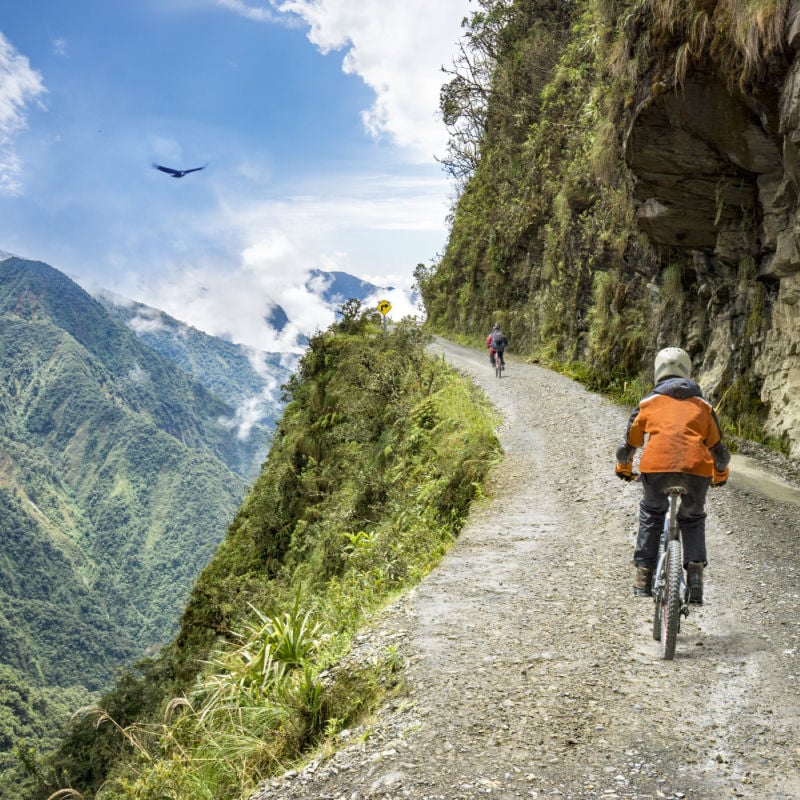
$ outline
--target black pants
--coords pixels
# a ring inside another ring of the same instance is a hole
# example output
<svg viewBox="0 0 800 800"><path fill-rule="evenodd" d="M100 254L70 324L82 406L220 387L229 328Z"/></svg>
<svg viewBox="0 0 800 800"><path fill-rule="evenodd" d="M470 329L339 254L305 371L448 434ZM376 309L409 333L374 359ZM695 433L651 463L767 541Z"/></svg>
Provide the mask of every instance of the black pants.
<svg viewBox="0 0 800 800"><path fill-rule="evenodd" d="M668 509L668 500L663 490L673 486L682 486L687 492L681 497L677 517L683 537L684 565L690 561L707 564L705 537L705 499L712 479L684 473L642 473L640 478L644 493L640 505L639 531L634 552L634 564L655 569L657 563L659 538L663 530L665 516Z"/></svg>
<svg viewBox="0 0 800 800"><path fill-rule="evenodd" d="M490 361L493 367L495 364L495 358L499 359L499 364L504 365L504 350L494 350L494 352L490 354Z"/></svg>

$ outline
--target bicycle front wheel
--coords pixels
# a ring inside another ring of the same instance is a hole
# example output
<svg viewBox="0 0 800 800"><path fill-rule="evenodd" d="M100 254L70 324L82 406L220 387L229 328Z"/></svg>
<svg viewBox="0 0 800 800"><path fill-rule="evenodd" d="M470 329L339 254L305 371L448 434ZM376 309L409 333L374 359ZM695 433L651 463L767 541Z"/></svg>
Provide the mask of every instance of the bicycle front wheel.
<svg viewBox="0 0 800 800"><path fill-rule="evenodd" d="M668 545L666 560L664 593L661 617L661 632L660 641L662 659L671 660L674 656L680 620L681 606L680 590L682 567L682 557L680 540L671 540Z"/></svg>
<svg viewBox="0 0 800 800"><path fill-rule="evenodd" d="M653 627L652 631L654 640L659 642L661 639L661 634L663 611L664 608L661 596L654 591L654 604Z"/></svg>
<svg viewBox="0 0 800 800"><path fill-rule="evenodd" d="M661 641L661 627L662 623L664 592L663 593L664 580L664 576L661 571L663 555L665 550L664 538L663 534L659 540L659 544L657 568L653 577L653 583L652 588L654 603L654 610L652 634L655 641Z"/></svg>

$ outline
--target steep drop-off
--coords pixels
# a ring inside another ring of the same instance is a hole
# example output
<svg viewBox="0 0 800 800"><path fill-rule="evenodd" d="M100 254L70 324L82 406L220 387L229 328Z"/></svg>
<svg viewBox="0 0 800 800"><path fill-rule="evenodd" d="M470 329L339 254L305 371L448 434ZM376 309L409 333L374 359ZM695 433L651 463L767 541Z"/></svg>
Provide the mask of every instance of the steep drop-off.
<svg viewBox="0 0 800 800"><path fill-rule="evenodd" d="M116 724L97 726L98 714L80 715L47 770L49 785L40 796L69 786L89 798L244 797L254 790L257 782L362 715L392 686L392 653L369 667L349 670L338 665L364 619L391 596L420 580L453 541L489 467L498 457L493 415L471 387L444 364L425 355L419 328L400 324L384 336L378 321L349 316L313 338L286 390L289 398L262 472L227 530L227 535L193 587L176 640L153 661L127 673L100 703Z"/></svg>

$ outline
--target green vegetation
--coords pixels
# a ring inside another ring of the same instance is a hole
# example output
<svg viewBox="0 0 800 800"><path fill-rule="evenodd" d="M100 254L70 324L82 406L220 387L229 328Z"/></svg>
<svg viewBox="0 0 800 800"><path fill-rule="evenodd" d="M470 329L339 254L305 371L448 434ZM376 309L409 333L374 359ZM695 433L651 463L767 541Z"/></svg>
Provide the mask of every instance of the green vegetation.
<svg viewBox="0 0 800 800"><path fill-rule="evenodd" d="M281 364L282 355L278 353L257 353L248 348L202 332L173 318L158 310L139 303L119 304L102 295L98 300L108 312L134 330L141 341L194 377L207 389L234 409L248 408L247 418L231 420L239 437L239 462L228 465L249 480L257 477L282 407L277 393L273 399L267 394L268 384L263 371L267 367L270 380L278 387L288 378L290 370ZM261 362L260 369L253 365L256 360Z"/></svg>
<svg viewBox="0 0 800 800"><path fill-rule="evenodd" d="M655 97L679 89L690 73L726 75L730 92L751 107L772 107L781 69L787 0L513 0L480 0L465 26L464 53L457 59L441 97L442 115L452 134L446 166L461 185L449 240L439 264L416 272L432 330L480 342L493 321L499 320L517 352L578 376L594 389L629 399L632 388L649 384L653 354L666 344L682 344L700 362L715 323L707 289L692 262L693 253L674 247L653 247L637 228L633 195L634 180L625 162L623 143L636 111ZM737 266L710 259L717 303L731 312L733 339L742 346L711 397L716 401L728 394L723 410L729 428L763 440L764 411L758 401L760 387L752 375L754 355L748 338L763 318L764 286L753 279L743 286ZM743 216L741 236L755 241L754 220Z"/></svg>
<svg viewBox="0 0 800 800"><path fill-rule="evenodd" d="M50 762L50 790L71 786L86 797L113 798L205 797L218 799L247 797L259 780L285 768L370 711L396 683L396 660L391 651L377 664L346 666L351 637L378 608L427 573L454 540L491 464L499 458L493 414L470 385L440 361L425 355L423 334L412 324L400 324L385 338L377 321L360 315L352 303L341 323L313 338L297 372L286 387L288 403L263 470L242 505L212 561L196 581L175 642L155 661L142 665L77 721L57 757Z"/></svg>
<svg viewBox="0 0 800 800"><path fill-rule="evenodd" d="M55 750L66 729L66 721L74 709L88 702L90 694L79 686L68 689L57 687L32 688L27 679L8 666L0 665L0 797L33 797L37 788L36 759L38 750ZM23 769L21 765L28 765L29 770Z"/></svg>
<svg viewBox="0 0 800 800"><path fill-rule="evenodd" d="M115 669L160 648L174 637L191 585L208 562L245 493L245 480L228 467L244 461L234 433L218 423L219 417L232 414L229 407L137 339L69 279L46 265L9 258L0 265L0 530L3 546L0 556L0 713L6 721L0 741L0 796L22 798L20 765L11 755L47 752L58 741L74 705L111 686Z"/></svg>
<svg viewBox="0 0 800 800"><path fill-rule="evenodd" d="M647 310L637 309L622 257L641 245L633 230L633 204L625 185L619 133L614 121L628 85L624 78L611 81L602 53L619 51L612 23L595 3L569 4L553 2L482 3L491 13L477 12L470 21L471 36L485 42L496 60L486 107L478 162L456 206L451 236L445 254L436 269L420 276L420 286L432 325L438 330L460 330L478 337L494 319L500 319L516 349L549 362L584 361L599 384L639 370L648 323ZM504 26L489 23L497 14L503 15ZM619 331L631 332L629 340L620 342Z"/></svg>

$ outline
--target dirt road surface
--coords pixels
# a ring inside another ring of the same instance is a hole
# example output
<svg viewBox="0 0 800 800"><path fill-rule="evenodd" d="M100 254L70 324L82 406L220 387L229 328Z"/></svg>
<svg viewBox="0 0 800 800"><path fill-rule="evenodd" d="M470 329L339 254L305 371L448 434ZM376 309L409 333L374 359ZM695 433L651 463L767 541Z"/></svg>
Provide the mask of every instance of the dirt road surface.
<svg viewBox="0 0 800 800"><path fill-rule="evenodd" d="M485 354L439 341L432 350L476 380L503 417L499 433L506 457L491 475L487 499L477 503L455 546L424 582L384 614L360 637L355 657L367 659L391 646L406 661L407 691L364 727L341 734L341 749L265 785L256 797L317 800L523 798L752 798L774 800L800 797L800 582L800 485L797 464L754 447L734 459L729 485L708 494L706 603L683 621L674 661L662 661L652 634L652 601L631 596L632 555L641 489L621 482L613 475L613 455L630 413L555 373L508 358L506 376L497 380Z"/></svg>

